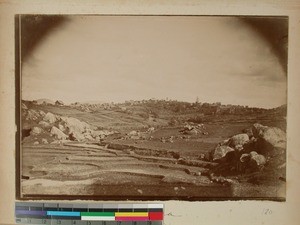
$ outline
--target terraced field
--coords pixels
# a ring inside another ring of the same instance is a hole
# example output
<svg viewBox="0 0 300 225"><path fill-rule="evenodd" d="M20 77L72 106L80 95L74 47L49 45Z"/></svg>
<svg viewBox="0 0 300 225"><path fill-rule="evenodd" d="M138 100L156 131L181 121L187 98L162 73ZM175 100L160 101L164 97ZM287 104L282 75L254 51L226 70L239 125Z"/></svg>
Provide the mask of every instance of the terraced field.
<svg viewBox="0 0 300 225"><path fill-rule="evenodd" d="M217 184L211 182L207 175L207 162L203 162L203 167L178 164L178 160L171 157L162 157L148 156L137 154L133 151L127 149L123 150L116 150L93 144L87 144L71 143L66 146L38 146L28 145L23 147L23 168L22 191L24 195L64 195L113 196L111 195L129 197L139 196L150 197L162 197L175 196L187 198L191 197L195 198L200 197L225 197L231 195L231 187Z"/></svg>

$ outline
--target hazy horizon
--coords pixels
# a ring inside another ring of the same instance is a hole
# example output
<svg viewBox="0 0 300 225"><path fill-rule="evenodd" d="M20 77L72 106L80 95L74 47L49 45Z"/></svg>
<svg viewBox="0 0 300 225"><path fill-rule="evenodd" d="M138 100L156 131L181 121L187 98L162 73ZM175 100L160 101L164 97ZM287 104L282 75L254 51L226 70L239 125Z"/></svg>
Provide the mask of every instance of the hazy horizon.
<svg viewBox="0 0 300 225"><path fill-rule="evenodd" d="M79 102L77 103L84 104L112 104L110 103L117 104L123 104L130 101L147 101L151 100L164 101L162 100L169 101L173 101L191 103L196 103L196 98L195 101L182 101L175 99L168 98L162 99L151 98L149 99L138 99L134 100L130 99L120 102L109 102L93 100L89 101L85 101L65 102L63 100L59 99L40 98L39 98L35 99L22 99L22 101L32 101L43 100L47 100L51 101L55 103L58 99L58 101L62 101L65 105L69 105ZM253 106L249 105L242 105L229 103L217 101L215 102L203 102L199 101L199 103L203 104L204 103L214 104L215 103L221 103L221 105L246 106L250 107L251 108L256 108L271 109L286 105L287 104L284 104L269 108Z"/></svg>
<svg viewBox="0 0 300 225"><path fill-rule="evenodd" d="M61 100L67 104L78 102L98 101L119 103L127 100L158 99L171 99L188 102L195 102L198 96L200 102L219 102L223 104L244 105L263 108L273 108L286 104L287 80L286 71L272 45L256 30L237 17L201 17L155 16L151 17L141 16L68 16L66 21L53 29L42 39L22 64L22 98L31 100L44 98L54 100ZM30 33L26 34L30 39Z"/></svg>

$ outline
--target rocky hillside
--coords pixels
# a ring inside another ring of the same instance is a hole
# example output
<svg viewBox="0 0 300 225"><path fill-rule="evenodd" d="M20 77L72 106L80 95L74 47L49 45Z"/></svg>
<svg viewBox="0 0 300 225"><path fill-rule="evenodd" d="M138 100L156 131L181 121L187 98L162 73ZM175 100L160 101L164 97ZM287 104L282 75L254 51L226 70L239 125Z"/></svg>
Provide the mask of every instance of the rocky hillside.
<svg viewBox="0 0 300 225"><path fill-rule="evenodd" d="M28 142L36 144L58 143L72 141L86 142L87 141L99 141L107 136L115 133L114 131L104 130L73 117L58 115L48 112L47 113L41 110L29 109L23 102L22 107L22 118L23 123L22 132L22 138L23 142Z"/></svg>
<svg viewBox="0 0 300 225"><path fill-rule="evenodd" d="M160 163L159 168L164 169L167 164L171 168L180 167L184 180L188 176L193 180L200 181L204 179L209 183L220 183L225 187L230 186L235 196L256 196L257 192L261 196L276 196L282 187L285 188L286 166L286 133L284 132L286 125L285 115L287 111L285 107L253 113L232 115L203 115L196 111L199 109L188 108L174 112L169 103L151 102L131 103L122 107L117 105L102 105L78 104L67 106L60 101L44 103L22 101L22 142L29 153L28 159L33 154L40 156L45 149L47 151L60 148L72 151L79 146L96 148L107 153L113 153L113 160L117 160L119 155L141 160L138 164L143 171L144 162ZM64 161L70 161L74 156L66 156L58 151ZM79 160L86 160L84 150L81 149L83 156ZM57 168L57 161L52 165ZM195 118L192 122L189 118ZM86 161L82 164L86 167ZM128 169L133 165L127 165Z"/></svg>

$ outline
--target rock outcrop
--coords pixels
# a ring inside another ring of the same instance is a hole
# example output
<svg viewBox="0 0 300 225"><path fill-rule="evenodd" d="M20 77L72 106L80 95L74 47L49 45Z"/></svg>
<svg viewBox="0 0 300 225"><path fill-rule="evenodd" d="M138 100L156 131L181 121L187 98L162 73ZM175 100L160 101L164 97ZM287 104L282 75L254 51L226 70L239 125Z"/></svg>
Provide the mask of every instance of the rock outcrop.
<svg viewBox="0 0 300 225"><path fill-rule="evenodd" d="M70 137L70 140L82 141L86 139L85 136L86 138L85 134L89 134L90 136L88 136L90 141L93 138L90 138L92 130L94 128L85 122L83 122L75 118L69 117L61 117L60 119L63 123L64 124L63 127L61 125L60 129L65 129L66 131L66 133L68 133Z"/></svg>
<svg viewBox="0 0 300 225"><path fill-rule="evenodd" d="M39 127L33 127L30 133L30 135L37 135L41 133L42 131L43 130Z"/></svg>
<svg viewBox="0 0 300 225"><path fill-rule="evenodd" d="M41 122L37 123L43 127L49 127L50 125L48 122L44 121L39 121Z"/></svg>
<svg viewBox="0 0 300 225"><path fill-rule="evenodd" d="M248 135L246 134L237 134L230 138L228 145L233 148L240 148L240 146L242 146L248 142L250 141L248 140L250 140Z"/></svg>
<svg viewBox="0 0 300 225"><path fill-rule="evenodd" d="M228 146L224 145L218 145L214 150L212 153L212 160L215 161L222 162L227 161L227 160L229 156L229 154L234 153L235 151L234 149Z"/></svg>
<svg viewBox="0 0 300 225"><path fill-rule="evenodd" d="M67 129L63 126L65 125L59 124L58 124L58 128L63 132Z"/></svg>
<svg viewBox="0 0 300 225"><path fill-rule="evenodd" d="M265 157L266 156L261 155L254 151L253 151L248 154L249 153L242 154L240 158L240 163L241 163L238 169L241 172L253 172L262 170L267 161Z"/></svg>
<svg viewBox="0 0 300 225"><path fill-rule="evenodd" d="M45 121L51 123L55 123L57 120L56 116L53 114L49 112L47 113L46 114L43 119Z"/></svg>
<svg viewBox="0 0 300 225"><path fill-rule="evenodd" d="M201 134L206 135L209 133L206 130L206 126L205 128L204 124L195 124L191 123L193 124L187 124L182 128L184 129L180 130L181 133L187 135L194 135Z"/></svg>
<svg viewBox="0 0 300 225"><path fill-rule="evenodd" d="M59 140L64 140L68 138L68 136L62 132L62 131L57 128L58 127L53 126L51 129L50 134L54 136Z"/></svg>
<svg viewBox="0 0 300 225"><path fill-rule="evenodd" d="M270 127L259 124L255 124L249 129L245 129L245 133L235 135L230 138L225 140L217 145L215 149L211 153L211 160L217 162L221 164L226 163L226 165L231 164L230 169L235 168L236 171L242 172L252 172L262 170L269 160L273 161L272 160L276 157L281 160L283 158L286 146L286 136L285 132L278 128L274 127Z"/></svg>
<svg viewBox="0 0 300 225"><path fill-rule="evenodd" d="M43 138L42 139L42 143L44 144L48 144L48 143L47 139Z"/></svg>
<svg viewBox="0 0 300 225"><path fill-rule="evenodd" d="M40 116L39 112L35 110L31 109L29 109L26 114L27 114L25 120L31 120L35 121L38 120L38 119Z"/></svg>
<svg viewBox="0 0 300 225"><path fill-rule="evenodd" d="M33 143L37 141L42 144L53 143L61 143L67 141L77 141L81 142L90 141L102 141L107 136L115 133L114 131L106 130L98 130L98 128L76 118L66 116L62 116L49 112L45 112L39 109L25 108L23 102L22 117L27 121L23 123L22 132L22 137L24 141ZM32 107L32 104L49 104L42 101L29 103L28 107ZM57 100L56 105L62 105L63 103ZM34 106L35 108L39 108L38 106Z"/></svg>
<svg viewBox="0 0 300 225"><path fill-rule="evenodd" d="M281 151L281 149L285 149L286 147L286 133L280 129L276 127L270 127L264 126L260 124L254 124L252 128L252 131L255 138L259 140L259 148L260 146L259 152L266 154L275 154L277 153L272 150L277 150Z"/></svg>

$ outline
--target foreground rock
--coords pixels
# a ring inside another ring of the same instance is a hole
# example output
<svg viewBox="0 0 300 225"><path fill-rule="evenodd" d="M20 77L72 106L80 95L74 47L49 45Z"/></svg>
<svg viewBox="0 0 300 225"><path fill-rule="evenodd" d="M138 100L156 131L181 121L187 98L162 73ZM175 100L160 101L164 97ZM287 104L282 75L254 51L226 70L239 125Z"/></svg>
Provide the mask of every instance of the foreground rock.
<svg viewBox="0 0 300 225"><path fill-rule="evenodd" d="M248 154L246 153L241 155L240 160L241 163L239 168L238 168L240 172L253 172L262 170L267 161L265 157L262 155L254 151L253 151Z"/></svg>
<svg viewBox="0 0 300 225"><path fill-rule="evenodd" d="M228 146L224 145L219 145L221 146L217 146L215 150L213 151L212 156L212 160L218 162L227 161L228 157L230 153L234 153L235 151L234 149Z"/></svg>
<svg viewBox="0 0 300 225"><path fill-rule="evenodd" d="M48 122L44 121L39 121L41 122L37 123L43 127L49 127L50 125Z"/></svg>
<svg viewBox="0 0 300 225"><path fill-rule="evenodd" d="M57 120L55 115L49 112L44 116L43 120L50 123L55 123L56 121Z"/></svg>
<svg viewBox="0 0 300 225"><path fill-rule="evenodd" d="M50 134L54 136L59 140L64 140L68 138L69 137L56 127L53 126L51 129Z"/></svg>
<svg viewBox="0 0 300 225"><path fill-rule="evenodd" d="M237 134L230 138L228 145L233 148L238 148L236 147L242 146L248 142L249 142L249 136L246 134Z"/></svg>
<svg viewBox="0 0 300 225"><path fill-rule="evenodd" d="M38 112L35 110L29 109L27 112L27 114L25 120L34 120L32 121L38 120L38 119L40 116L39 112Z"/></svg>
<svg viewBox="0 0 300 225"><path fill-rule="evenodd" d="M234 171L244 173L259 171L263 170L263 169L270 160L270 165L275 164L283 163L285 159L286 137L285 132L278 128L274 127L270 127L259 124L254 124L251 129L251 132L249 129L245 129L245 133L235 135L230 138L225 140L217 145L215 149L211 153L211 160L220 163L219 170L225 172Z"/></svg>
<svg viewBox="0 0 300 225"><path fill-rule="evenodd" d="M84 141L88 136L87 140L88 138L90 140L94 138L90 138L91 136L92 131L94 128L85 122L83 122L75 118L69 117L61 117L60 119L62 123L61 124L60 129L62 130L66 129L66 133L68 133L70 137L70 140L79 141Z"/></svg>
<svg viewBox="0 0 300 225"><path fill-rule="evenodd" d="M33 128L30 133L30 135L37 135L41 133L42 131L43 130L39 127L33 127Z"/></svg>
<svg viewBox="0 0 300 225"><path fill-rule="evenodd" d="M260 141L259 143L260 147L259 151L266 154L271 151L277 148L281 149L285 149L286 147L286 133L280 129L276 127L270 127L264 126L260 124L254 124L252 128L252 130L254 137L258 139Z"/></svg>
<svg viewBox="0 0 300 225"><path fill-rule="evenodd" d="M48 143L47 139L43 138L42 139L42 143L44 144L48 144Z"/></svg>

